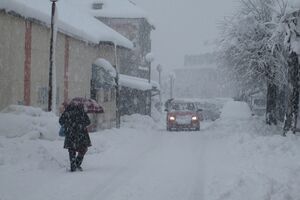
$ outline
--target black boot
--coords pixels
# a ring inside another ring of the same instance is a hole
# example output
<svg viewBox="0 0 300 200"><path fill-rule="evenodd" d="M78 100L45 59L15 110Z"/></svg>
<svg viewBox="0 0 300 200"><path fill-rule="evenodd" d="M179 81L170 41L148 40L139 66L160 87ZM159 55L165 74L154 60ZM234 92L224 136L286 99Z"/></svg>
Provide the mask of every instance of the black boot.
<svg viewBox="0 0 300 200"><path fill-rule="evenodd" d="M83 160L83 156L77 156L76 161L76 166L78 170L82 171L82 169L81 165Z"/></svg>
<svg viewBox="0 0 300 200"><path fill-rule="evenodd" d="M76 151L70 150L69 149L69 153L70 165L70 171L72 172L76 171Z"/></svg>

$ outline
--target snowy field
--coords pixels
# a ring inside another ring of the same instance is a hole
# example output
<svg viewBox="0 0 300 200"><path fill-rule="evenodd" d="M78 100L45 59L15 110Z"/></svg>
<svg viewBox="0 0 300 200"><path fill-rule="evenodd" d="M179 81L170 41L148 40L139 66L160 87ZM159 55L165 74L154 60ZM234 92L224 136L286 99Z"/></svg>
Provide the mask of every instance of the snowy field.
<svg viewBox="0 0 300 200"><path fill-rule="evenodd" d="M262 119L251 116L249 108L245 103L230 101L225 104L221 114L221 118L213 122L202 122L200 132L165 132L164 118L159 122L154 122L151 118L137 115L123 118L121 129L111 129L90 134L93 146L89 149L82 166L85 171L72 173L65 171L69 164L67 150L63 149L63 139L58 136L58 119L55 115L47 113L35 108L12 107L0 114L0 200L125 200L295 200L300 200L300 137L288 133L287 137L282 137L278 128L265 126Z"/></svg>

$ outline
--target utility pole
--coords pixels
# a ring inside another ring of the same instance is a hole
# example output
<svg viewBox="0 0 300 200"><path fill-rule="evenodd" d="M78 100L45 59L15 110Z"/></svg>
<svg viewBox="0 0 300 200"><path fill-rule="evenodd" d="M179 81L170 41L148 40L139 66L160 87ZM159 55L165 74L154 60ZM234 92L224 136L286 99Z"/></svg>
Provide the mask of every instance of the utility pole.
<svg viewBox="0 0 300 200"><path fill-rule="evenodd" d="M117 49L115 41L114 43L114 50L115 62L116 78L115 77L116 85L116 128L120 129L121 122L120 117L121 119L120 110L120 95L119 78L119 73L117 58Z"/></svg>
<svg viewBox="0 0 300 200"><path fill-rule="evenodd" d="M170 99L174 98L173 97L173 91L174 85L175 75L171 73L169 77L170 77Z"/></svg>
<svg viewBox="0 0 300 200"><path fill-rule="evenodd" d="M50 47L49 64L50 62L49 71L49 76L48 95L48 110L50 113L53 109L53 104L55 100L54 98L53 100L53 68L54 64L55 54L54 47L55 49L54 40L54 34L55 22L54 15L55 17L56 4L57 0L49 0L52 2L51 19L50 39ZM55 73L54 75L56 75Z"/></svg>
<svg viewBox="0 0 300 200"><path fill-rule="evenodd" d="M150 113L149 114L150 117L151 115L152 99L152 85L151 88L148 93L149 102L148 105L148 110L146 112ZM148 79L150 86L151 84L151 61L149 64L149 68L148 72L149 70L149 74L148 77L149 75Z"/></svg>

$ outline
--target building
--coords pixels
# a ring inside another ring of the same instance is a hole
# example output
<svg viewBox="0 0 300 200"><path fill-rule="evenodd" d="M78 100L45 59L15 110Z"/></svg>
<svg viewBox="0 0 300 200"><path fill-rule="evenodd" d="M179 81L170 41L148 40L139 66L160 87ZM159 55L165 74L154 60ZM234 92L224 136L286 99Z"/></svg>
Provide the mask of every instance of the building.
<svg viewBox="0 0 300 200"><path fill-rule="evenodd" d="M175 83L175 88L176 94L174 95L178 97L195 98L208 98L223 97L228 95L227 90L224 84L222 84L223 79L222 74L218 69L216 59L217 55L214 53L205 53L207 54L186 55L184 61L184 67L175 69L174 71L176 76Z"/></svg>
<svg viewBox="0 0 300 200"><path fill-rule="evenodd" d="M0 72L0 111L11 104L18 104L39 107L47 110L48 100L49 60L50 24L51 2L47 1L33 0L28 1L20 0L5 0L0 2ZM116 60L115 52L121 55L127 55L134 45L127 39L87 13L78 13L77 8L64 1L59 1L57 4L58 15L56 23L57 28L55 52L56 66L53 71L56 85L56 102L57 112L60 105L64 102L78 96L87 97L91 97L92 66L96 63L99 58L103 58L114 65L122 60ZM108 128L113 126L116 119L116 102L114 98L105 99L103 90L97 90L99 99L104 99L98 103L103 105L105 113L100 116L103 127ZM115 90L111 90L112 96Z"/></svg>
<svg viewBox="0 0 300 200"><path fill-rule="evenodd" d="M117 65L119 73L123 75L132 77L138 85L142 85L148 82L148 90L140 90L139 86L133 87L128 87L128 85L132 86L132 84L128 84L122 85L122 84L131 79L126 78L122 81L120 81L121 84L121 115L127 114L138 113L147 115L151 115L151 97L158 88L156 84L152 86L151 75L151 60L146 58L151 54L151 44L150 33L154 28L145 12L132 2L127 0L111 0L107 1L99 0L88 0L84 1L78 0L72 0L72 2L84 9L100 21L104 23L134 43L132 51L126 52L129 54L117 55L120 61ZM121 80L122 76L120 76Z"/></svg>

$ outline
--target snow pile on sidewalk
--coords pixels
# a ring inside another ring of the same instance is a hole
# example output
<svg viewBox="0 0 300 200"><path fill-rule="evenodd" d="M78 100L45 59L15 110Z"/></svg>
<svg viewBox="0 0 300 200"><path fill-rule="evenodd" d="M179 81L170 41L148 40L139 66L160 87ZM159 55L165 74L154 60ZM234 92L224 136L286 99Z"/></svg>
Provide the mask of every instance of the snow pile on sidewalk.
<svg viewBox="0 0 300 200"><path fill-rule="evenodd" d="M223 120L226 119L249 119L251 115L251 112L249 107L246 102L241 102L237 104L237 102L231 101L229 101L223 108L221 113L221 117Z"/></svg>
<svg viewBox="0 0 300 200"><path fill-rule="evenodd" d="M299 136L293 135L289 135L286 137L281 137L282 131L279 127L273 127L267 126L261 118L257 118L252 116L246 103L233 101L227 103L224 107L221 117L210 131L210 137L214 139L215 146L210 151L210 155L207 161L210 168L206 178L211 182L208 185L207 196L211 199L233 200L248 199L272 199L276 200L291 199L299 199L300 195L299 189L300 183L300 140ZM219 148L223 150L215 150ZM217 167L221 164L222 167Z"/></svg>
<svg viewBox="0 0 300 200"><path fill-rule="evenodd" d="M146 115L132 114L134 115L130 115L124 116L121 118L122 127L127 128L132 128L136 129L149 130L156 129L157 127L157 125L151 117Z"/></svg>
<svg viewBox="0 0 300 200"><path fill-rule="evenodd" d="M68 161L66 151L63 147L64 138L59 136L58 133L60 126L58 122L58 118L53 112L46 112L39 108L27 106L12 105L1 111L0 114L0 166L5 164L12 165L20 165L20 167L30 168L34 169L60 167L65 166ZM114 128L91 133L90 134L93 146L89 149L88 154L98 154L119 146L124 143L129 143L130 138L142 133L151 132L156 126L154 120L150 117L136 114L129 116L125 116L121 118L121 129Z"/></svg>
<svg viewBox="0 0 300 200"><path fill-rule="evenodd" d="M27 106L11 105L2 111L0 115L0 136L5 136L9 138L18 137L23 137L21 136L27 137L31 139L41 139L54 140L58 138L58 129L59 131L58 117L53 113L45 112L39 108L36 108Z"/></svg>

